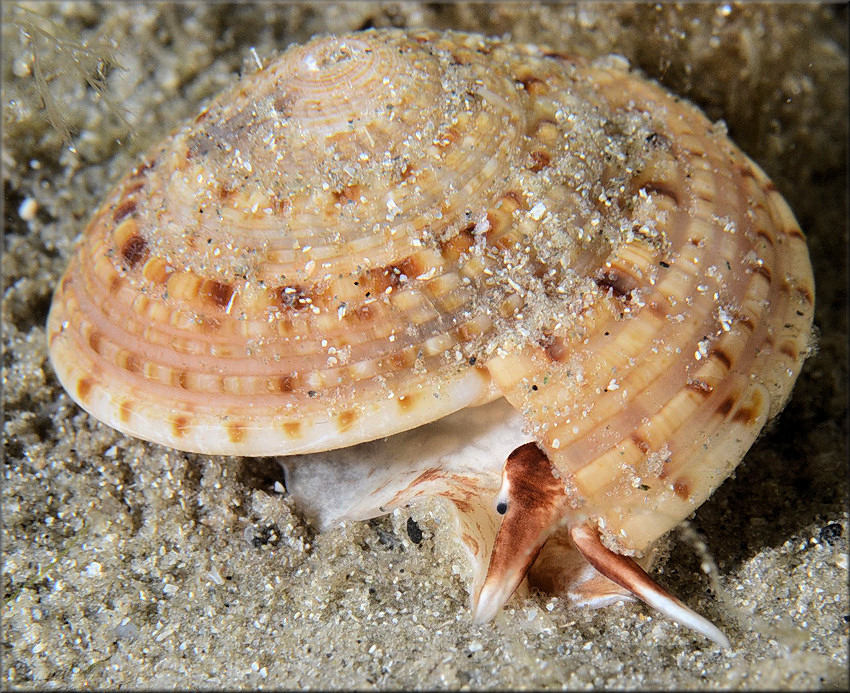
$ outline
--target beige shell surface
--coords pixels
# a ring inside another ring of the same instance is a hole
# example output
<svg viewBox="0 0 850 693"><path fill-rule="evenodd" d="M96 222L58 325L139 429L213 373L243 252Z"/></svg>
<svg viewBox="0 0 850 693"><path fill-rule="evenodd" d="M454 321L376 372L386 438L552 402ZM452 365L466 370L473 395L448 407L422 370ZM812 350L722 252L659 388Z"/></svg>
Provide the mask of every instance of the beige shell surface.
<svg viewBox="0 0 850 693"><path fill-rule="evenodd" d="M468 35L372 31L319 39L288 51L223 94L123 180L95 215L53 301L48 328L51 360L64 386L87 411L123 432L165 445L213 454L286 455L341 447L402 431L504 395L559 471L576 516L597 522L607 543L620 552L639 551L693 511L730 474L768 419L781 409L799 372L810 337L814 292L805 239L788 208L765 175L695 108L613 63L590 64L567 56Z"/></svg>

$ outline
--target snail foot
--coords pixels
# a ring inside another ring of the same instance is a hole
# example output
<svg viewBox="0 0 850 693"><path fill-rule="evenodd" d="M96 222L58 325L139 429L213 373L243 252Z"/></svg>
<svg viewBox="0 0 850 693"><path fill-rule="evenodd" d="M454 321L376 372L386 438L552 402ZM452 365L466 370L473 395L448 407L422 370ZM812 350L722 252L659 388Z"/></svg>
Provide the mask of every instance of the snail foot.
<svg viewBox="0 0 850 693"><path fill-rule="evenodd" d="M725 635L712 623L692 610L652 579L632 558L615 553L604 546L596 529L585 524L570 528L570 537L576 547L591 566L603 576L618 584L649 605L670 618L700 633L724 648L729 649L731 645Z"/></svg>

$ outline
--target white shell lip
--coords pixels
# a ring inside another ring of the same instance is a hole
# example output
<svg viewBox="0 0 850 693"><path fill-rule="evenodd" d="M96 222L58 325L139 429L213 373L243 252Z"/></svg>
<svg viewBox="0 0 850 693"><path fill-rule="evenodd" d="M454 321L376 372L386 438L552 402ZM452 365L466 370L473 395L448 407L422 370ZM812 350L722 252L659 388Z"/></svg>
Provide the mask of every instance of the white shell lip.
<svg viewBox="0 0 850 693"><path fill-rule="evenodd" d="M482 499L487 503L498 488L504 459L518 446L531 441L532 437L523 431L523 419L504 399L500 398L488 403L459 410L445 417L389 437L317 455L294 455L281 458L280 462L286 473L286 489L301 510L323 531L345 520L364 520L382 515L426 495L435 494L450 488L452 478L471 477L479 482ZM428 482L417 483L424 473Z"/></svg>

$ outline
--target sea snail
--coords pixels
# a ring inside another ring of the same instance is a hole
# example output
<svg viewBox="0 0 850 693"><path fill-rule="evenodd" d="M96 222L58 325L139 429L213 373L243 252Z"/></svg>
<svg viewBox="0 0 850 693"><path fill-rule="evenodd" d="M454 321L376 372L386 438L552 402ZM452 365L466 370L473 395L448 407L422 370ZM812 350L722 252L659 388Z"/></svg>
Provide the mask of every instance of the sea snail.
<svg viewBox="0 0 850 693"><path fill-rule="evenodd" d="M466 34L369 30L292 47L224 92L123 178L94 215L54 297L48 323L49 356L63 386L88 413L124 433L175 448L209 454L284 455L290 490L323 523L373 516L427 495L445 496L457 512L458 530L476 569L471 604L477 621L490 619L524 580L592 605L630 593L722 644L729 644L720 630L659 587L638 564L656 540L694 511L735 468L764 425L787 401L809 345L815 292L805 238L787 205L763 172L693 106L634 74L615 59L592 62L563 53ZM439 419L425 444L408 431Z"/></svg>

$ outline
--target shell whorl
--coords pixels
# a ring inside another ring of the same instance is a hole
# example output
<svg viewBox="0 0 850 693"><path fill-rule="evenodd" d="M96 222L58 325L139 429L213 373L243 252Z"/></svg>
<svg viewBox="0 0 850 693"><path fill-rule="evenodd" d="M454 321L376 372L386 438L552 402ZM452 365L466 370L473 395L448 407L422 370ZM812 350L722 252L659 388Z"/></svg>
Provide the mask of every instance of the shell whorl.
<svg viewBox="0 0 850 693"><path fill-rule="evenodd" d="M813 279L804 237L789 208L766 175L697 110L654 85L615 71L589 69L590 78L612 108L645 113L669 148L658 149L630 184L653 200L663 244L640 232L627 239L605 260L602 284L620 297L619 315L601 302L594 305L588 318L594 325L577 347L557 338L547 345L530 345L489 365L506 398L521 410L561 474L576 513L598 521L605 542L622 554L641 550L694 511L733 470L764 426L785 405L809 346L814 297Z"/></svg>
<svg viewBox="0 0 850 693"><path fill-rule="evenodd" d="M804 238L785 203L761 171L694 108L615 65L594 64L535 48L454 33L370 31L346 36L320 38L289 50L224 93L130 173L97 211L56 294L48 325L51 359L62 382L83 407L120 431L177 448L216 454L269 455L323 450L386 436L504 394L521 413L560 471L576 512L598 519L619 550L640 549L695 508L733 469L762 426L786 400L804 358L812 316L813 287Z"/></svg>

